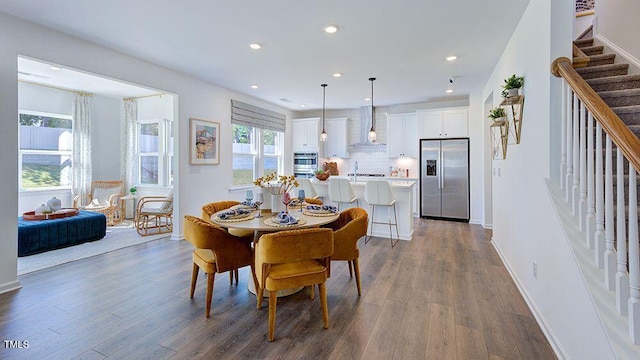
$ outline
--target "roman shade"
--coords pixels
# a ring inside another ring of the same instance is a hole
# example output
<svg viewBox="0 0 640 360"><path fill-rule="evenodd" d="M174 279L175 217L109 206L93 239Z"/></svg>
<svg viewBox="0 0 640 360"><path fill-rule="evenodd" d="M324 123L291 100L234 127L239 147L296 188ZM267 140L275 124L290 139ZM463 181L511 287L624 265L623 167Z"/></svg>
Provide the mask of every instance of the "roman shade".
<svg viewBox="0 0 640 360"><path fill-rule="evenodd" d="M285 115L235 100L231 100L232 109L231 116L231 122L234 124L250 126L265 129L282 132L284 132L286 127L286 117Z"/></svg>

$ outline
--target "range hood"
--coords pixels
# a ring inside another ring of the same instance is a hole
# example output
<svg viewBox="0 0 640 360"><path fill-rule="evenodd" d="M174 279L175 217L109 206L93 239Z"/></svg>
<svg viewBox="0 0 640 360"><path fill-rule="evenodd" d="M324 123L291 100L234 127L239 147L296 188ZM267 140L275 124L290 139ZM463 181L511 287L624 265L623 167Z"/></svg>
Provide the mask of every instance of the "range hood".
<svg viewBox="0 0 640 360"><path fill-rule="evenodd" d="M386 144L378 142L371 142L368 138L368 133L371 128L372 124L372 116L375 110L372 106L362 106L360 110L360 130L359 135L358 142L350 145L350 150L357 152L382 152L386 151ZM376 117L377 122L380 122L380 117Z"/></svg>

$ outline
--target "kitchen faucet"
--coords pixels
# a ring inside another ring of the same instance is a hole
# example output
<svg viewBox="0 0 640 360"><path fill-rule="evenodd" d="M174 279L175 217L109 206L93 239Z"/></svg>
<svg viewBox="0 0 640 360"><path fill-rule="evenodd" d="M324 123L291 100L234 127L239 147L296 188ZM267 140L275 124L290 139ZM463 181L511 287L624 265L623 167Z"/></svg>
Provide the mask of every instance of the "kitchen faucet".
<svg viewBox="0 0 640 360"><path fill-rule="evenodd" d="M356 182L357 182L357 175L358 167L358 163L359 162L355 161L354 166L353 177L353 181Z"/></svg>

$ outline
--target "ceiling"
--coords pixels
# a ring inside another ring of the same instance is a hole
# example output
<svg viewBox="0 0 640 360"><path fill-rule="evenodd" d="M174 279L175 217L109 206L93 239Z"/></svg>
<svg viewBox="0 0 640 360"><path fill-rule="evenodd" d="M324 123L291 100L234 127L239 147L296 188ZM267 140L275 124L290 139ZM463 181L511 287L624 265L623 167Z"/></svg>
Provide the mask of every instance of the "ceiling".
<svg viewBox="0 0 640 360"><path fill-rule="evenodd" d="M445 0L331 0L300 2L281 0L208 1L198 0L121 0L99 1L74 0L56 1L26 0L2 0L0 11L201 79L293 110L316 109L322 107L322 83L326 83L326 105L327 109L356 108L367 104L364 98L371 96L370 77L376 77L374 99L375 106L440 100L450 97L466 97L470 92L483 87L530 0L487 0L481 1ZM50 74L48 79L33 77L33 81L55 83L57 74ZM323 27L336 24L339 30L333 34L324 33ZM249 43L261 43L261 50L250 50ZM448 63L444 58L456 54L457 60ZM331 75L337 72L343 74L339 79ZM455 91L450 94L444 93L449 87ZM84 87L83 91L100 92Z"/></svg>

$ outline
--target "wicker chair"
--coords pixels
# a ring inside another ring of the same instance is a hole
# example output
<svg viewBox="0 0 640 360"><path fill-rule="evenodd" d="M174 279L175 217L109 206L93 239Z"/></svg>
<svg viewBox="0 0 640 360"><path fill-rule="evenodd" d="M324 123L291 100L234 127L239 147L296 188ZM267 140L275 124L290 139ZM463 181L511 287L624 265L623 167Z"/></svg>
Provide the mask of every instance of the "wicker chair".
<svg viewBox="0 0 640 360"><path fill-rule="evenodd" d="M146 196L139 199L135 217L135 227L138 233L143 236L172 232L173 228L173 190L166 196Z"/></svg>
<svg viewBox="0 0 640 360"><path fill-rule="evenodd" d="M88 195L78 195L74 197L73 203L73 207L83 210L98 212L105 214L107 218L107 223L110 227L123 221L123 213L120 199L124 194L124 182L119 180L113 181L93 181L91 187L91 193Z"/></svg>

